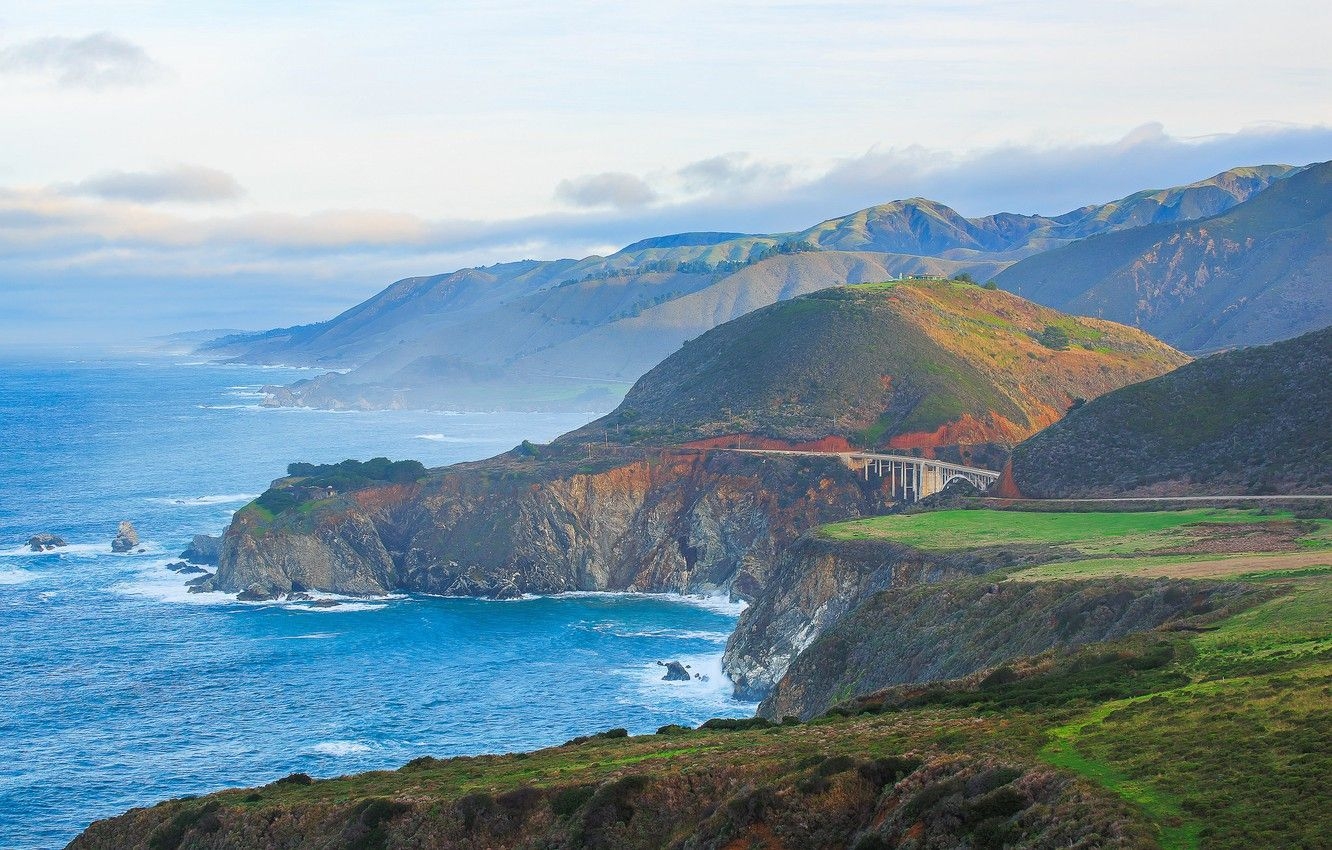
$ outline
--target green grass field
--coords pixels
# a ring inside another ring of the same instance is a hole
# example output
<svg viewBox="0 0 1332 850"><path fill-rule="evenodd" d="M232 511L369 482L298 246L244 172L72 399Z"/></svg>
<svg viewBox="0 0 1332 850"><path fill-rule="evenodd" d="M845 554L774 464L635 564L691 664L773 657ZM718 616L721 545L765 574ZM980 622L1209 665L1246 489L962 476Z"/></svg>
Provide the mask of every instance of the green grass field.
<svg viewBox="0 0 1332 850"><path fill-rule="evenodd" d="M1195 539L1199 531L1188 527L1200 523L1251 523L1294 519L1290 513L1262 514L1256 510L1242 510L1201 508L1181 511L1056 513L978 510L948 510L917 514L873 517L828 525L819 530L822 537L835 540L890 540L927 551L945 551L989 546L1029 544L1068 547L1086 556L1131 554L1186 545ZM1332 520L1311 520L1318 526L1303 537L1312 547L1332 544Z"/></svg>

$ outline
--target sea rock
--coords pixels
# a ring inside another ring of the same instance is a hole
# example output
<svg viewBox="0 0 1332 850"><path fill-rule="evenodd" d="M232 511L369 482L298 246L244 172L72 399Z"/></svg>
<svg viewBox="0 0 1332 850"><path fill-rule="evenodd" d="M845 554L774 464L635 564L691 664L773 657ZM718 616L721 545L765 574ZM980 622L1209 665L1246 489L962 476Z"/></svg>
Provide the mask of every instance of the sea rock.
<svg viewBox="0 0 1332 850"><path fill-rule="evenodd" d="M312 601L313 597L308 593L297 591L286 593L285 599L289 602L306 601L304 602Z"/></svg>
<svg viewBox="0 0 1332 850"><path fill-rule="evenodd" d="M188 575L207 574L208 572L203 566L186 564L175 571L182 575Z"/></svg>
<svg viewBox="0 0 1332 850"><path fill-rule="evenodd" d="M664 681L691 681L691 676L687 669L679 661L670 661L665 665L667 670L666 674L662 677Z"/></svg>
<svg viewBox="0 0 1332 850"><path fill-rule="evenodd" d="M180 553L180 557L197 564L216 565L221 551L222 537L200 534L194 536L188 547Z"/></svg>
<svg viewBox="0 0 1332 850"><path fill-rule="evenodd" d="M50 551L68 545L64 539L56 535L48 533L38 533L29 538L27 544L31 551L36 552Z"/></svg>
<svg viewBox="0 0 1332 850"><path fill-rule="evenodd" d="M140 541L136 530L130 521L120 521L118 529L118 533L111 543L112 551L119 553L130 552L138 546Z"/></svg>
<svg viewBox="0 0 1332 850"><path fill-rule="evenodd" d="M262 584L255 583L248 586L237 595L238 601L271 601L278 597Z"/></svg>
<svg viewBox="0 0 1332 850"><path fill-rule="evenodd" d="M326 608L335 607L341 605L342 603L336 600L330 599L315 599L310 602L311 607Z"/></svg>
<svg viewBox="0 0 1332 850"><path fill-rule="evenodd" d="M176 562L168 563L165 568L174 572L180 572L190 565L183 561L178 561Z"/></svg>
<svg viewBox="0 0 1332 850"><path fill-rule="evenodd" d="M211 573L199 576L186 582L187 592L192 593L199 593L212 592L217 589L214 581L215 575Z"/></svg>

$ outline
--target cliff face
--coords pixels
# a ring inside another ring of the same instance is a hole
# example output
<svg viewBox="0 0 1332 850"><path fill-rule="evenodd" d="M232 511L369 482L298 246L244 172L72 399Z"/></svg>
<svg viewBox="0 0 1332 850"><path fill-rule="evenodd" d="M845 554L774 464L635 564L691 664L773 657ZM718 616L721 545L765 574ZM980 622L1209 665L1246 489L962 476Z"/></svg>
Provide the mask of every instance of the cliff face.
<svg viewBox="0 0 1332 850"><path fill-rule="evenodd" d="M456 467L416 484L363 489L272 518L252 507L240 511L226 535L215 586L234 593L248 589L270 595L304 588L354 594L375 594L398 590L459 595L493 596L585 590L728 592L751 599L765 584L778 552L807 529L837 519L884 511L888 503L874 483L867 483L835 457L763 457L716 451L665 450L628 452L583 468L509 455L495 461Z"/></svg>
<svg viewBox="0 0 1332 850"><path fill-rule="evenodd" d="M768 582L768 591L744 612L725 650L724 669L736 683L737 693L749 698L763 698L786 674L791 662L859 605L881 591L972 576L1000 567L1043 562L1056 556L1050 547L1013 547L930 554L907 546L878 541L835 541L806 536L781 555Z"/></svg>
<svg viewBox="0 0 1332 850"><path fill-rule="evenodd" d="M1018 658L1037 655L1051 649L1065 650L1156 628L1175 620L1209 614L1253 592L1241 585L1169 580L1138 580L1118 578L1087 581L1035 582L1001 582L973 579L891 590L872 597L822 635L792 663L760 708L760 715L772 718L790 715L806 718L821 714L837 703L896 685L933 682L964 677Z"/></svg>

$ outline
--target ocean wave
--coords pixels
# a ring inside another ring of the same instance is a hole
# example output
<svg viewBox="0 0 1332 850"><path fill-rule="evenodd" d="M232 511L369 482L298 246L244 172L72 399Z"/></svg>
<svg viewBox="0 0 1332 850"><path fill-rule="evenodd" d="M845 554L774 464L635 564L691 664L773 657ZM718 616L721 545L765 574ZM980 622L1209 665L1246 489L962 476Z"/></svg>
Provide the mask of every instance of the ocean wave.
<svg viewBox="0 0 1332 850"><path fill-rule="evenodd" d="M0 550L0 556L9 557L77 556L75 557L111 556L119 558L141 558L145 556L161 555L166 551L162 545L154 541L142 540L132 551L120 553L112 551L109 536L104 543L74 543L54 549L37 552L32 551L26 544Z"/></svg>
<svg viewBox="0 0 1332 850"><path fill-rule="evenodd" d="M234 503L248 502L256 498L260 494L225 494L205 495L189 497L156 497L148 499L151 503L176 506L210 506Z"/></svg>
<svg viewBox="0 0 1332 850"><path fill-rule="evenodd" d="M724 645L729 638L729 633L715 630L696 630L662 627L637 629L610 622L604 622L585 626L589 630L619 638L657 638L675 640L699 640Z"/></svg>
<svg viewBox="0 0 1332 850"><path fill-rule="evenodd" d="M11 569L9 570L0 570L0 585L15 585L22 584L35 579L37 575L28 571L20 569Z"/></svg>
<svg viewBox="0 0 1332 850"><path fill-rule="evenodd" d="M566 591L552 596L556 598L593 598L597 597L616 598L628 597L640 599L644 598L689 605L731 616L738 616L749 604L742 600L732 602L727 596L713 596L682 594L675 592L603 591Z"/></svg>
<svg viewBox="0 0 1332 850"><path fill-rule="evenodd" d="M706 679L692 678L687 681L668 681L664 679L664 667L651 663L635 667L623 673L636 683L637 696L642 702L672 712L685 710L688 721L695 724L714 716L751 716L758 703L738 700L734 697L734 685L722 669L722 653L680 655L668 660L677 660L688 668L691 674L698 674ZM627 705L633 705L632 699L626 695L619 700Z"/></svg>
<svg viewBox="0 0 1332 850"><path fill-rule="evenodd" d="M269 409L264 406L256 404L201 404L196 405L197 409L212 410L250 410L259 411Z"/></svg>
<svg viewBox="0 0 1332 850"><path fill-rule="evenodd" d="M338 757L369 752L373 750L372 746L358 741L340 740L332 740L318 743L311 747L310 751L317 754Z"/></svg>
<svg viewBox="0 0 1332 850"><path fill-rule="evenodd" d="M417 434L413 438L435 442L455 444L482 443L491 443L508 442L507 438L498 438L491 436L481 436L469 438L449 436L441 433L432 433L430 434Z"/></svg>
<svg viewBox="0 0 1332 850"><path fill-rule="evenodd" d="M332 639L341 635L337 632L316 632L312 633L299 635L282 636L276 639L283 640L317 640Z"/></svg>

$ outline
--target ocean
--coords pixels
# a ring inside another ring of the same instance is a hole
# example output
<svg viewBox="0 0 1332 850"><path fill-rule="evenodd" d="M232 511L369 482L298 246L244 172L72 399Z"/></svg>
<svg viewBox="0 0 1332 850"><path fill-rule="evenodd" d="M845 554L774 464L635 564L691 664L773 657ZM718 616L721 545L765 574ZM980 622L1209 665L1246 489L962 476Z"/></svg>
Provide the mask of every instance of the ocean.
<svg viewBox="0 0 1332 850"><path fill-rule="evenodd" d="M415 757L515 751L556 745L574 736L620 726L641 734L663 725L753 714L754 705L734 700L719 659L740 608L723 600L624 594L576 594L500 602L404 595L319 608L287 603L241 603L221 594L187 594L183 577L166 569L195 533L219 534L235 510L259 493L293 461L334 462L350 457L414 458L431 467L489 456L529 439L541 443L588 420L589 414L440 413L415 411L341 412L262 408L258 388L314 374L296 369L212 364L165 358L134 361L0 362L0 754L0 848L60 848L93 820L173 797L265 783L297 771L323 777L398 766ZM112 554L110 542L121 519L135 523L143 553ZM72 545L55 553L28 553L25 541L39 531L60 535ZM658 661L687 663L707 681L664 682Z"/></svg>

